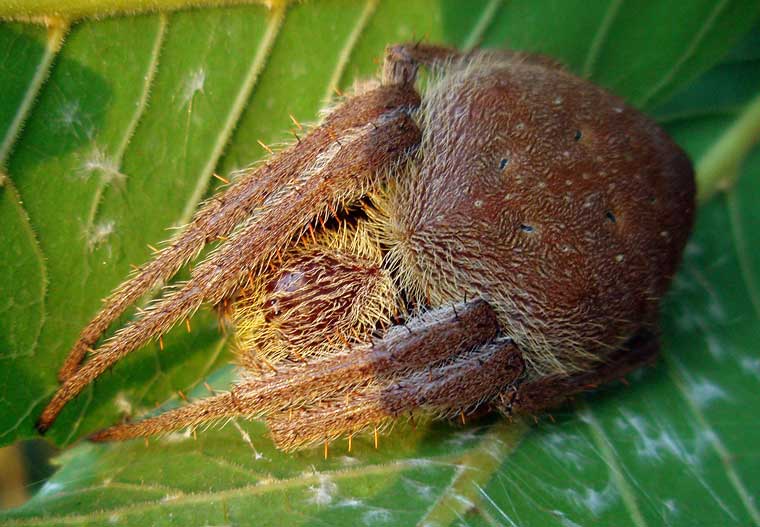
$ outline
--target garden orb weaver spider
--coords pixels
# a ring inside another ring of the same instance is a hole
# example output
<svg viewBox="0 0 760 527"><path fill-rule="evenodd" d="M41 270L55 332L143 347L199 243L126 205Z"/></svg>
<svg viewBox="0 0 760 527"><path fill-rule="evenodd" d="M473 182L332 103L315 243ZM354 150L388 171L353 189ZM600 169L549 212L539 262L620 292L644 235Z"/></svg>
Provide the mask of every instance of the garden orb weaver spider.
<svg viewBox="0 0 760 527"><path fill-rule="evenodd" d="M380 81L361 85L304 137L263 164L249 170L203 204L184 231L115 291L76 341L59 374L62 384L37 421L41 433L49 428L62 408L115 362L193 313L203 303L230 306L242 367L241 379L228 391L140 421L113 426L92 436L96 440L120 440L163 433L231 416L266 417L275 443L287 451L381 427L417 411L440 416L464 415L485 404L509 414L534 413L559 404L576 393L620 377L657 358L657 307L677 266L693 222L695 186L691 164L679 147L652 121L595 85L572 75L550 59L516 52L476 50L468 53L420 43L388 47ZM188 281L172 288L82 361L109 325L148 290L171 277L208 243L223 240L192 272ZM417 72L421 65L431 70L425 89L417 93Z"/></svg>

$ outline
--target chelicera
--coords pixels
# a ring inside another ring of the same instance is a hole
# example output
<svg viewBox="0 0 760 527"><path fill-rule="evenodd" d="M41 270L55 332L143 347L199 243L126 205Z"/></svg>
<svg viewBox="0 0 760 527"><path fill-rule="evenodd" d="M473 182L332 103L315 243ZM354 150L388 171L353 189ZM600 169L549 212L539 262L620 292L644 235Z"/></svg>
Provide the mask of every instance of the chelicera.
<svg viewBox="0 0 760 527"><path fill-rule="evenodd" d="M441 416L465 415L484 404L511 414L532 414L559 404L576 393L618 378L656 358L658 304L674 273L692 225L694 206L693 170L687 157L655 123L617 98L544 57L511 52L478 50L467 53L430 45L398 45L387 48L381 81L363 84L302 138L264 163L241 174L232 184L203 204L183 232L118 288L80 335L59 373L62 384L37 422L41 432L49 428L63 407L114 363L190 315L203 303L226 307L235 324L242 378L228 391L137 422L117 425L91 436L96 440L117 440L154 435L231 416L266 417L275 443L286 451L380 428L400 417L421 412ZM110 324L149 289L170 278L208 243L224 240L192 271L190 280L172 288L82 360ZM424 88L418 92L420 66L430 69Z"/></svg>

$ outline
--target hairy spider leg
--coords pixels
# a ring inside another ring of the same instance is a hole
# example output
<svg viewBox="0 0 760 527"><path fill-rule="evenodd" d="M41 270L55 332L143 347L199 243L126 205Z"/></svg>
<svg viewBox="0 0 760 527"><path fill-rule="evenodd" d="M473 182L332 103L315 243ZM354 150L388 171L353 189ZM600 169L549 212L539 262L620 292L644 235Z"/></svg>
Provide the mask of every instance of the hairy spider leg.
<svg viewBox="0 0 760 527"><path fill-rule="evenodd" d="M553 375L530 380L509 388L500 398L501 402L496 405L507 415L534 415L550 408L559 406L581 392L587 391L616 380L622 379L627 375L640 368L655 363L659 354L659 342L657 336L647 330L642 330L618 350L607 356L603 362L590 371L568 376Z"/></svg>
<svg viewBox="0 0 760 527"><path fill-rule="evenodd" d="M658 354L658 340L650 333L642 332L592 370L581 374L530 379L524 372L524 363L521 352L510 339L497 339L471 352L458 355L455 360L442 364L433 364L426 371L416 371L386 383L376 382L348 398L336 397L322 401L319 406L306 406L293 411L273 413L266 419L277 447L287 451L315 445L371 429L376 431L397 419L421 411L449 418L466 413L487 402L507 415L535 415L565 403L575 395L623 377L639 368L654 363Z"/></svg>
<svg viewBox="0 0 760 527"><path fill-rule="evenodd" d="M238 287L240 280L250 272L258 272L278 250L286 248L294 238L302 235L316 218L327 216L331 207L359 199L370 188L377 184L377 180L408 156L410 150L419 144L420 132L408 113L415 104L419 104L419 98L411 86L407 86L408 93L407 104L401 107L391 106L374 120L349 130L329 141L303 172L292 174L289 181L265 200L264 204L253 212L251 219L239 228L204 261L193 270L190 280L156 302L101 346L81 368L64 382L43 411L36 426L41 433L47 430L65 404L77 395L93 380L114 363L152 338L169 330L176 321L186 318L204 302L219 303Z"/></svg>
<svg viewBox="0 0 760 527"><path fill-rule="evenodd" d="M439 66L446 67L447 63L461 59L468 62L485 55L496 57L503 61L520 62L534 64L556 69L564 69L563 65L554 59L545 56L510 50L492 49L483 50L477 49L468 52L442 46L425 44L419 42L393 45L386 47L382 75L383 83L391 85L409 83L415 80L420 66L434 67Z"/></svg>
<svg viewBox="0 0 760 527"><path fill-rule="evenodd" d="M443 364L434 365L388 382L376 381L347 398L341 397L321 401L320 405L301 408L294 412L279 412L266 419L277 448L288 451L353 435L368 429L383 429L386 424L402 417L421 412L432 413L442 417L450 417L466 413L491 400L507 385L515 381L523 374L524 366L520 352L510 339L498 339Z"/></svg>
<svg viewBox="0 0 760 527"><path fill-rule="evenodd" d="M327 115L322 123L297 143L279 153L264 164L246 171L223 192L212 197L204 203L178 237L157 253L153 260L139 268L133 276L121 285L105 300L102 308L82 331L59 371L59 380L64 381L76 371L90 348L114 320L151 288L169 279L188 261L196 257L205 245L229 234L278 190L296 175L304 173L320 155L325 147L349 131L375 121L395 108L414 107L419 103L416 93L404 87L389 85L348 99L334 111Z"/></svg>
<svg viewBox="0 0 760 527"><path fill-rule="evenodd" d="M343 396L368 385L406 376L415 371L428 375L427 368L451 361L452 357L463 355L495 338L498 331L498 323L494 311L480 299L436 309L414 317L405 324L391 327L383 338L369 344L346 349L333 356L307 363L285 366L270 374L241 382L233 387L230 392L210 397L138 422L118 425L96 433L90 439L97 441L123 440L160 434L224 418L239 416L252 418L278 411L289 412L328 397Z"/></svg>

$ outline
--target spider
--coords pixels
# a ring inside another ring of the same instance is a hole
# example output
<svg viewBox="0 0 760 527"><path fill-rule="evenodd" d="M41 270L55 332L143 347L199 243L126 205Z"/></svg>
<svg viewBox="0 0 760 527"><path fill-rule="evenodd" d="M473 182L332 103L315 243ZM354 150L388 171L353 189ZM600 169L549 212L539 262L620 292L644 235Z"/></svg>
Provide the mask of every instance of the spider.
<svg viewBox="0 0 760 527"><path fill-rule="evenodd" d="M571 74L550 58L512 51L478 50L467 52L426 44L388 46L379 80L364 82L295 143L247 171L201 206L183 232L115 290L72 348L58 376L62 384L39 418L38 429L45 432L65 405L117 361L192 314L203 302L219 307L235 324L242 376L230 390L136 422L120 424L93 434L93 441L118 440L154 435L234 416L265 417L276 446L291 450L379 429L409 415L466 416L482 406L511 415L537 413L654 361L658 353L657 327L658 305L676 269L693 222L695 188L692 165L684 153L654 122L606 91ZM170 278L207 244L222 240L193 270L190 279L172 288L96 349L91 349L111 323L147 291Z"/></svg>

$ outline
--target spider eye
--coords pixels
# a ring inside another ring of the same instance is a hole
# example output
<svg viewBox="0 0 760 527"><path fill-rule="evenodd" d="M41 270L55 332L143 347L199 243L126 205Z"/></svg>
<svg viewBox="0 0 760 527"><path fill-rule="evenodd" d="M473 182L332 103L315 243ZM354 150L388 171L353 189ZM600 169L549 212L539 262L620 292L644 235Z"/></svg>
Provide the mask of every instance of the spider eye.
<svg viewBox="0 0 760 527"><path fill-rule="evenodd" d="M606 211L605 215L608 220L609 221L614 224L616 223L616 216L610 211Z"/></svg>
<svg viewBox="0 0 760 527"><path fill-rule="evenodd" d="M522 224L521 223L520 228L523 232L533 232L534 228L532 226L524 224Z"/></svg>
<svg viewBox="0 0 760 527"><path fill-rule="evenodd" d="M505 157L506 158L502 158L499 163L499 168L500 170L504 170L509 163L509 159Z"/></svg>
<svg viewBox="0 0 760 527"><path fill-rule="evenodd" d="M583 135L581 130L579 129L575 131L574 139L576 142L581 140L581 139Z"/></svg>

